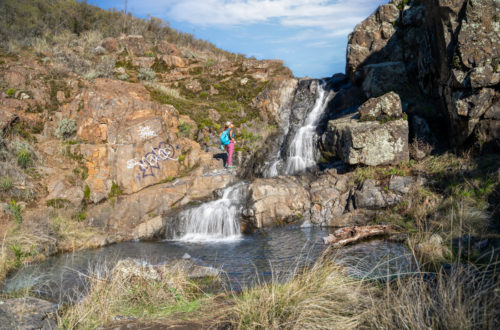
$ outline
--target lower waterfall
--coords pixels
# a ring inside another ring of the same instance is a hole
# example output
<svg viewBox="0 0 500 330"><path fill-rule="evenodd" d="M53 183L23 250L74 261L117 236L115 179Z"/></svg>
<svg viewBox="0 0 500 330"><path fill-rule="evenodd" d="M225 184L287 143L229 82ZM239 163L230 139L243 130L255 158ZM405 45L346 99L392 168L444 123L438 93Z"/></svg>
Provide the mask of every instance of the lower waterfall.
<svg viewBox="0 0 500 330"><path fill-rule="evenodd" d="M204 241L227 240L233 240L241 237L240 218L241 209L246 195L246 183L240 182L223 190L222 198L216 200L204 203L199 206L182 211L176 215L172 222L172 227L169 232L170 239L185 241Z"/></svg>

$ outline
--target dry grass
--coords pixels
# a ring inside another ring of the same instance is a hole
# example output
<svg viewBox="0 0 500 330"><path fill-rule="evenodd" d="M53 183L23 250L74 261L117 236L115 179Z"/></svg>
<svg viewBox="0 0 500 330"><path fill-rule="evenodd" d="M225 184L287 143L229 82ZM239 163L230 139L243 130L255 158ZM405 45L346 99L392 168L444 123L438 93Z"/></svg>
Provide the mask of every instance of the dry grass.
<svg viewBox="0 0 500 330"><path fill-rule="evenodd" d="M318 262L310 269L302 273L298 273L290 280L284 283L276 278L270 283L246 290L242 294L234 296L235 304L231 314L234 327L240 329L353 329L359 327L369 304L369 290L363 282L352 279L343 274L342 268L330 262Z"/></svg>
<svg viewBox="0 0 500 330"><path fill-rule="evenodd" d="M160 319L165 318L175 313L191 313L197 311L201 306L210 303L214 298L204 292L197 282L188 278L186 274L180 268L172 267L170 271L162 273L161 278L149 277L148 265L143 265L142 270L132 275L121 272L122 268L116 268L112 271L106 270L95 270L89 277L89 283L87 295L82 301L68 308L58 320L59 327L66 329L92 329L121 317L132 317L142 320Z"/></svg>
<svg viewBox="0 0 500 330"><path fill-rule="evenodd" d="M152 82L144 81L143 84L148 87L171 97L178 98L182 98L178 89L168 87L164 85Z"/></svg>
<svg viewBox="0 0 500 330"><path fill-rule="evenodd" d="M453 264L450 269L428 276L422 274L406 279L399 279L393 283L387 285L378 297L373 298L366 322L369 328L388 329L497 329L500 325L500 318L498 312L500 308L500 284L492 266L485 270L481 271L459 264Z"/></svg>

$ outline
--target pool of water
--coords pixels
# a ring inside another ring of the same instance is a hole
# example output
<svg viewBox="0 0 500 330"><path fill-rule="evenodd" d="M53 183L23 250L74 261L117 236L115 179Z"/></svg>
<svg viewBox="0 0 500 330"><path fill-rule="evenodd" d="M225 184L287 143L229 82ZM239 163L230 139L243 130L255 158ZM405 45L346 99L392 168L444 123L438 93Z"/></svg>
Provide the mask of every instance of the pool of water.
<svg viewBox="0 0 500 330"><path fill-rule="evenodd" d="M41 263L26 266L10 276L4 283L3 292L10 292L26 288L30 288L41 297L54 301L61 302L80 297L85 293L86 276L89 272L102 273L110 270L119 259L130 258L138 259L154 264L169 260L189 257L200 265L209 265L224 271L224 276L230 286L237 289L276 277L286 280L287 276L298 266L313 262L327 247L321 243L320 238L329 235L329 229L315 228L286 227L278 228L232 240L208 242L163 241L151 242L125 242L98 249L58 255L50 258ZM372 240L340 249L335 254L335 260L346 266L350 275L358 277L383 278L389 275L411 272L415 269L411 254L404 246L382 240Z"/></svg>

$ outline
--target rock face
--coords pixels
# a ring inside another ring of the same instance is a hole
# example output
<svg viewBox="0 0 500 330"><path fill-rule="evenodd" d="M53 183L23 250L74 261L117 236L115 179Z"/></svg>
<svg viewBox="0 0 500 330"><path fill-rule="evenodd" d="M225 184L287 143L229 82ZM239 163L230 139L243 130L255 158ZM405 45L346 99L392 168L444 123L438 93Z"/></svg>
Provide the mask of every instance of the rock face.
<svg viewBox="0 0 500 330"><path fill-rule="evenodd" d="M383 123L375 121L360 121L359 114L355 113L335 120L328 121L328 128L323 137L323 144L328 152L338 157L350 165L363 164L372 166L383 165L393 165L409 160L408 139L408 122L402 119L398 119Z"/></svg>
<svg viewBox="0 0 500 330"><path fill-rule="evenodd" d="M500 126L498 116L498 108L500 73L500 27L496 19L500 14L500 3L495 0L440 0L408 1L394 0L382 6L373 14L357 26L348 39L346 71L352 83L361 87L367 97L377 96L392 90L403 96L403 101L420 106L418 114L426 119L442 115L448 120L448 140L453 145L461 145L468 141L475 140L494 149L500 148ZM437 109L431 114L424 104L430 104ZM443 125L436 125L440 131Z"/></svg>
<svg viewBox="0 0 500 330"><path fill-rule="evenodd" d="M292 177L280 177L273 179L257 179L249 185L250 197L249 207L254 210L255 220L255 224L257 228L272 226L276 224L291 222L302 219L309 209L311 203L308 191L303 187L303 183Z"/></svg>
<svg viewBox="0 0 500 330"><path fill-rule="evenodd" d="M360 114L361 121L385 120L399 118L402 116L402 106L400 96L393 92L391 92L377 98L372 98L362 104L358 110Z"/></svg>
<svg viewBox="0 0 500 330"><path fill-rule="evenodd" d="M149 92L142 86L135 84L106 79L97 79L93 85L65 107L66 116L77 118L78 130L77 134L80 140L84 142L75 153L81 153L87 161L88 175L86 183L90 188L92 201L96 203L106 198L114 184L119 185L125 194L134 193L144 188L157 183L165 178L178 176L182 171L199 163L216 167L218 162L213 159L211 154L205 153L197 143L186 138L177 138L179 120L177 111L173 106L159 104L150 100ZM182 164L178 159L182 154L184 158Z"/></svg>
<svg viewBox="0 0 500 330"><path fill-rule="evenodd" d="M58 305L41 299L30 297L18 298L5 300L0 302L0 324L3 329L57 329L56 317L56 314L58 310Z"/></svg>

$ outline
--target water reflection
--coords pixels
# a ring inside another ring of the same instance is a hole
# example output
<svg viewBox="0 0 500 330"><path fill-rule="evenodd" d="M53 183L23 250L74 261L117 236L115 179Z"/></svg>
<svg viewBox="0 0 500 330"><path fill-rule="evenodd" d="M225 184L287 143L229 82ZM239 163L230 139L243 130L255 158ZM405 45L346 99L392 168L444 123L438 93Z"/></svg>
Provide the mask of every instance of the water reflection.
<svg viewBox="0 0 500 330"><path fill-rule="evenodd" d="M155 264L174 259L180 259L187 254L199 264L212 266L225 271L229 285L236 289L259 282L269 280L272 276L285 280L295 269L313 262L326 247L320 243L320 238L329 234L328 229L316 228L292 228L288 227L275 229L245 237L235 241L203 242L198 243L179 241L141 242L126 242L99 249L66 254L50 258L41 263L24 267L8 279L4 284L4 290L9 292L29 287L44 298L60 302L70 299L77 299L84 293L87 276L90 272L106 275L118 260L125 258L139 259ZM348 273L353 276L367 278L380 278L413 271L415 267L410 254L407 249L399 244L379 240L375 240L340 249L335 255L335 261L348 267Z"/></svg>

